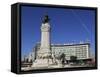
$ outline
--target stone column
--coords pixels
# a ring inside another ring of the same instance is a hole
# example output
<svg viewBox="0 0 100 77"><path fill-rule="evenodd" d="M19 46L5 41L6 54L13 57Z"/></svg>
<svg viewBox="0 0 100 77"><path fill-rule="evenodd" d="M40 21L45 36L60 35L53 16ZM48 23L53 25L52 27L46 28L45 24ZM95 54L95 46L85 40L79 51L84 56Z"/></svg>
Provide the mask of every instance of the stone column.
<svg viewBox="0 0 100 77"><path fill-rule="evenodd" d="M37 51L37 55L35 63L33 63L33 67L49 67L50 64L54 64L53 63L51 58L52 56L50 48L50 30L51 28L50 27L48 15L46 15L43 20L42 22L41 29L41 42L40 49L41 50Z"/></svg>

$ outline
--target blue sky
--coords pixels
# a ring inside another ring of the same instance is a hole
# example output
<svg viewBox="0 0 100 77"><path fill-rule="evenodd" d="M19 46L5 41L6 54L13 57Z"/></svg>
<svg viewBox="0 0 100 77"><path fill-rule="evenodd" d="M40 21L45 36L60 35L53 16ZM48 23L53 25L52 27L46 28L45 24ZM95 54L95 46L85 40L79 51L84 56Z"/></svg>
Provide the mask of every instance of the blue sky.
<svg viewBox="0 0 100 77"><path fill-rule="evenodd" d="M89 40L91 44L91 48L94 53L95 51L94 52L95 48L95 11L93 10L88 10L72 9L66 9L62 8L64 9L55 8L39 7L23 6L22 5L21 12L21 26L22 31L21 32L22 38L21 47L22 45L21 51L22 49L22 55L26 55L30 52L31 52L33 47L35 46L37 42L40 42L41 35L39 34L41 34L40 29L42 21L42 17L46 14L50 17L51 33L51 43L56 44L73 43L71 42L75 41L75 43L79 43L81 41L86 41L87 39Z"/></svg>

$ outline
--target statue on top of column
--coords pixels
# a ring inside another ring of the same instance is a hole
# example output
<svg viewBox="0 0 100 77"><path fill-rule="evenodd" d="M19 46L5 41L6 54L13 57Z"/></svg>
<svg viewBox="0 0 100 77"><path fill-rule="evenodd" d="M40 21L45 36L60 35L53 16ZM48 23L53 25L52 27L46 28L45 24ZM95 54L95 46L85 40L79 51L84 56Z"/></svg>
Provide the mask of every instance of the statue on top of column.
<svg viewBox="0 0 100 77"><path fill-rule="evenodd" d="M42 22L45 23L49 22L49 20L50 20L48 15L45 15Z"/></svg>

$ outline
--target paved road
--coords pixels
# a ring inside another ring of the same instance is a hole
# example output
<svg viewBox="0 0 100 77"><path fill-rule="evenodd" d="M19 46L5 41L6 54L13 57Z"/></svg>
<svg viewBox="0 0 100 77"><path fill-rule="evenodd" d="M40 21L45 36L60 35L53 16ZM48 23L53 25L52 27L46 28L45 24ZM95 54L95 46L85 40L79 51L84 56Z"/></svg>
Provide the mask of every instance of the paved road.
<svg viewBox="0 0 100 77"><path fill-rule="evenodd" d="M76 67L74 68L81 67L88 67L90 66L82 65L64 65L64 66L60 64L58 65L51 65L48 67L26 67L20 68L25 71L30 70L43 69L49 69L62 68L71 68Z"/></svg>

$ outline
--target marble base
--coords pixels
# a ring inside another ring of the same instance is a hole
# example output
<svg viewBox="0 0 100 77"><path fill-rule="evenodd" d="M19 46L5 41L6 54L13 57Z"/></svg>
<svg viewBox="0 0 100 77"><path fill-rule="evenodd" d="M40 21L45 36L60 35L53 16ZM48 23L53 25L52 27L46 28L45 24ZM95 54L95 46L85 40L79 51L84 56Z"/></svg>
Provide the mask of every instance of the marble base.
<svg viewBox="0 0 100 77"><path fill-rule="evenodd" d="M35 62L34 61L32 67L48 67L52 65L53 64L54 64L52 60L53 59L36 59Z"/></svg>

